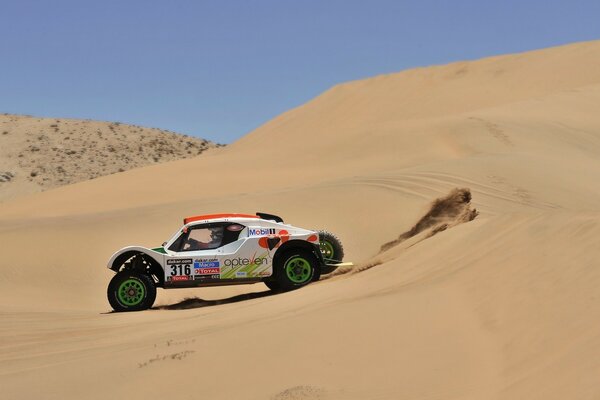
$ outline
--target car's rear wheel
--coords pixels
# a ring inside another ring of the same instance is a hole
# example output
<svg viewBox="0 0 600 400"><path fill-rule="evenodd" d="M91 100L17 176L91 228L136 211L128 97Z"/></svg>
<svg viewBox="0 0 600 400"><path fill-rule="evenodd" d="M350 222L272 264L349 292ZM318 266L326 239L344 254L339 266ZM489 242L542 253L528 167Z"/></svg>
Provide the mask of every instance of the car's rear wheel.
<svg viewBox="0 0 600 400"><path fill-rule="evenodd" d="M321 252L326 263L337 262L342 262L344 255L344 250L341 241L337 236L332 233L325 231L319 231L319 243ZM322 274L328 274L332 272L338 268L336 266L332 266L324 265L321 271Z"/></svg>
<svg viewBox="0 0 600 400"><path fill-rule="evenodd" d="M290 249L277 259L275 267L275 280L270 282L265 282L270 289L275 290L279 290L284 291L296 289L306 285L312 281L318 267L318 260L310 251L303 249Z"/></svg>
<svg viewBox="0 0 600 400"><path fill-rule="evenodd" d="M113 309L118 312L125 311L138 311L147 309L153 306L156 296L156 288L154 282L151 277L144 273L129 270L125 270L118 273L113 277L108 286L107 294L109 302Z"/></svg>

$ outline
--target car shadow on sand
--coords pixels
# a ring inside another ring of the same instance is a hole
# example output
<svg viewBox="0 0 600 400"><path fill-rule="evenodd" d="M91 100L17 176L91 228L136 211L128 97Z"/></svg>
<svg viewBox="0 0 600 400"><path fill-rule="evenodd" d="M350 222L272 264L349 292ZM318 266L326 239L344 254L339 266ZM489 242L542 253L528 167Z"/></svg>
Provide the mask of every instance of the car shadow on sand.
<svg viewBox="0 0 600 400"><path fill-rule="evenodd" d="M222 299L207 300L196 297L186 299L176 303L164 305L156 306L151 309L160 310L181 310L199 308L239 302L270 296L277 294L275 291L267 290L268 291L248 293L234 296Z"/></svg>

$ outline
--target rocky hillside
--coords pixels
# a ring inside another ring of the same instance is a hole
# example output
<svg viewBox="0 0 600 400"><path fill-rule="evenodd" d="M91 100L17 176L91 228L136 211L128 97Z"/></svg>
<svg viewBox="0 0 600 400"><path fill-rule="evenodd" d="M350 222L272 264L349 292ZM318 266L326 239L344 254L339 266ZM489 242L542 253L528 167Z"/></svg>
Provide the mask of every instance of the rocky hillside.
<svg viewBox="0 0 600 400"><path fill-rule="evenodd" d="M19 115L3 114L0 118L0 201L20 195L44 190L152 164L197 156L207 150L220 145L199 138L187 136L164 130L116 123L85 120L39 118Z"/></svg>

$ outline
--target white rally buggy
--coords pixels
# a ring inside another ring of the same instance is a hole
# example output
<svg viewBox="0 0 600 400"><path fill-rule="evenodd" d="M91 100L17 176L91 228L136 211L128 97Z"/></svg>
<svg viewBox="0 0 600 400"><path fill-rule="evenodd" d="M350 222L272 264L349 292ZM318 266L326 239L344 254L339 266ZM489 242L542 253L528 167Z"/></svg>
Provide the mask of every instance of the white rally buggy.
<svg viewBox="0 0 600 400"><path fill-rule="evenodd" d="M285 224L279 216L261 213L255 215L241 214L212 214L185 218L183 227L174 234L172 238L160 247L151 249L135 246L124 247L109 259L108 268L116 272L109 284L107 292L109 302L115 311L136 311L152 307L156 296L156 287L168 289L264 282L271 290L284 291L301 287L320 278L321 274L330 273L342 264L343 248L339 240L333 234L323 231L312 231Z"/></svg>

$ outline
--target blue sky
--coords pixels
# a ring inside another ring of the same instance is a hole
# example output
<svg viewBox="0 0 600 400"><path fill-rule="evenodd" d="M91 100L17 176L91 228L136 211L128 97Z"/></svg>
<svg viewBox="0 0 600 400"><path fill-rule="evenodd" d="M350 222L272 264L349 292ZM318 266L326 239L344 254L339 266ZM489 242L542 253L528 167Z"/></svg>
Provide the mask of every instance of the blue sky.
<svg viewBox="0 0 600 400"><path fill-rule="evenodd" d="M0 112L56 117L89 118L163 128L226 143L230 143L282 112L305 102L337 83L415 67L528 50L578 41L600 39L600 1L515 1L457 0L453 1L253 0L220 1L86 0L0 0Z"/></svg>

